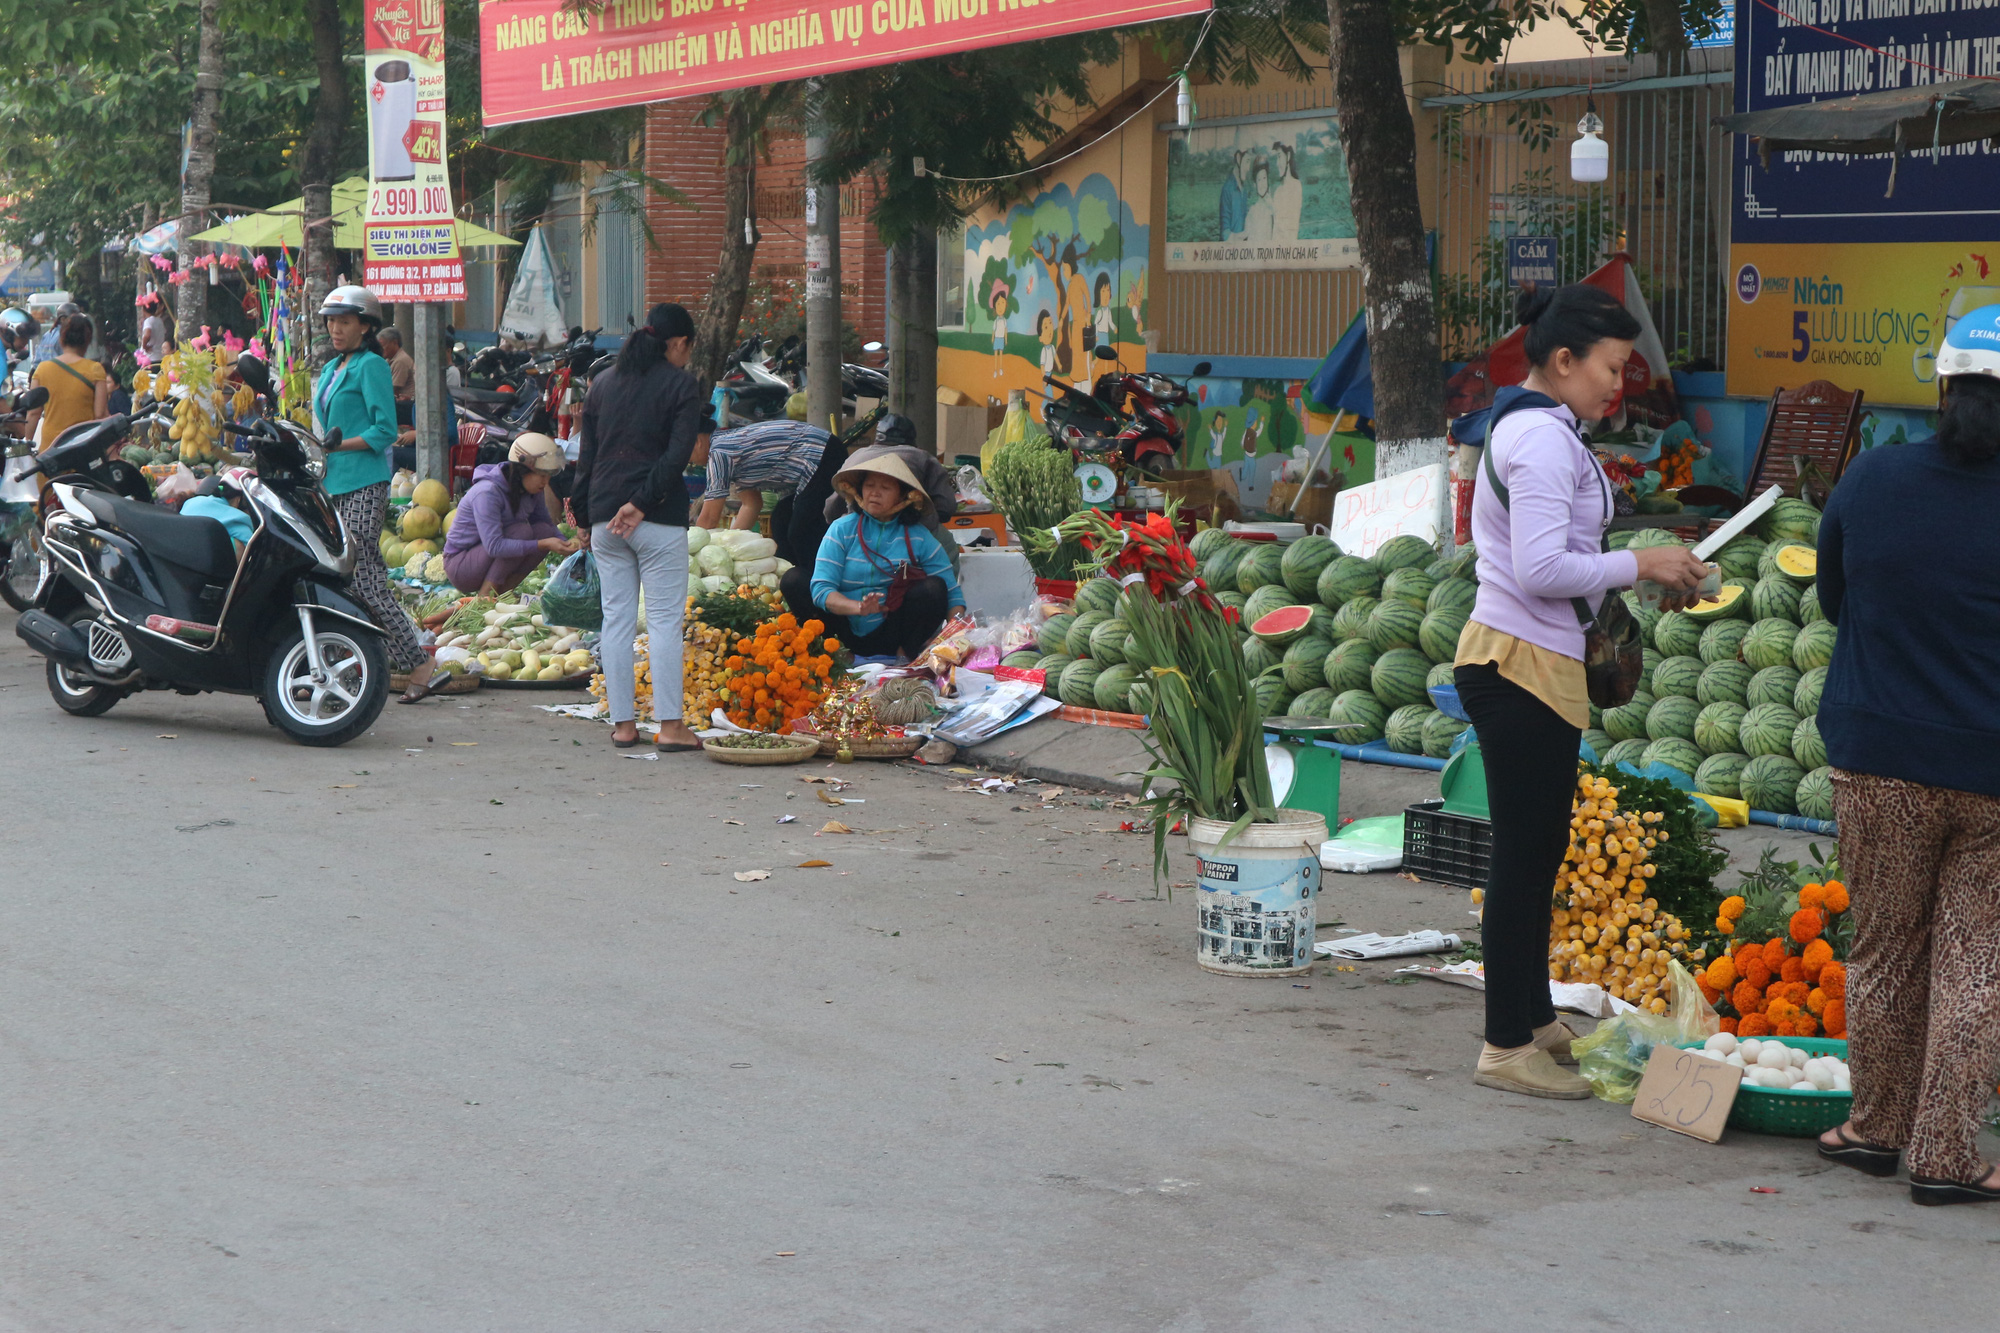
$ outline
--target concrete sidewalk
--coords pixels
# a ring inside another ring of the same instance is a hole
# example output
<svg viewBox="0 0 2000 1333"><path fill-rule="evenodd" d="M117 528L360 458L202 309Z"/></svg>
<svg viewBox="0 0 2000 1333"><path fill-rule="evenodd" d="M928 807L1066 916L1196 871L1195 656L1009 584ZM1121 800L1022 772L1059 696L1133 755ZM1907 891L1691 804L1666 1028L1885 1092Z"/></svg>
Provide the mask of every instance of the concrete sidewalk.
<svg viewBox="0 0 2000 1333"><path fill-rule="evenodd" d="M1140 731L1063 721L1051 715L1004 733L990 741L961 752L960 759L997 772L1035 778L1047 783L1129 795L1143 794L1140 775L1148 765ZM1439 776L1436 772L1349 760L1341 765L1340 814L1342 821L1400 813L1413 803L1438 797ZM1731 857L1721 882L1734 885L1733 871L1754 869L1766 846L1776 846L1785 860L1807 860L1814 845L1828 855L1838 846L1835 838L1754 825L1747 828L1719 830L1716 839Z"/></svg>

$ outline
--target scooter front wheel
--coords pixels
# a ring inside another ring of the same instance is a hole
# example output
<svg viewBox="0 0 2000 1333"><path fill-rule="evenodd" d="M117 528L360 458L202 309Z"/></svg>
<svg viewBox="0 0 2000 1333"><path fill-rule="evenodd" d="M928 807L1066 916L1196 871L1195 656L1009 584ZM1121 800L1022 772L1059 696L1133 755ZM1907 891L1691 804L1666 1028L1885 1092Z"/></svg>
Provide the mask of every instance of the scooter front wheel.
<svg viewBox="0 0 2000 1333"><path fill-rule="evenodd" d="M50 658L46 664L45 673L49 690L54 701L69 715L81 717L96 717L106 712L130 692L102 684L71 667ZM72 626L86 625L96 617L88 608L79 608L64 619Z"/></svg>
<svg viewBox="0 0 2000 1333"><path fill-rule="evenodd" d="M40 576L40 558L36 540L32 532L25 532L15 538L0 555L5 565L0 567L0 599L17 611L27 611L33 604Z"/></svg>
<svg viewBox="0 0 2000 1333"><path fill-rule="evenodd" d="M268 720L298 743L324 748L343 744L367 730L378 717L387 699L389 670L385 654L377 635L342 626L317 628L314 639L324 672L315 679L303 634L296 629L283 639L268 659L264 676L262 701Z"/></svg>

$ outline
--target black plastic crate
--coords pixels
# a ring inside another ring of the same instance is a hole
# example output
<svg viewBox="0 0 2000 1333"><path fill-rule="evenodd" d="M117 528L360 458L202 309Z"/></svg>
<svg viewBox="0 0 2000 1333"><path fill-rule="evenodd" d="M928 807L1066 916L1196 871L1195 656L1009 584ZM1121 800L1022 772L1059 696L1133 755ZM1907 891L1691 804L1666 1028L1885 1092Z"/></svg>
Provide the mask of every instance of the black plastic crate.
<svg viewBox="0 0 2000 1333"><path fill-rule="evenodd" d="M1403 844L1403 869L1423 880L1469 888L1485 888L1491 860L1492 836L1489 820L1446 812L1440 799L1414 803L1406 808Z"/></svg>

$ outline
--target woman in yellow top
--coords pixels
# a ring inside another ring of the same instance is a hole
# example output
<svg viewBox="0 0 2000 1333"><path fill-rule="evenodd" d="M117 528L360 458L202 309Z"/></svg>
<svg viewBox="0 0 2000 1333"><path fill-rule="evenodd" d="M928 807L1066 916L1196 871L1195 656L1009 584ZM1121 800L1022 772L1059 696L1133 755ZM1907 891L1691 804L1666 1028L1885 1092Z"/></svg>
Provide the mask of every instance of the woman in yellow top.
<svg viewBox="0 0 2000 1333"><path fill-rule="evenodd" d="M47 389L49 397L47 404L29 417L28 426L31 434L40 423L39 448L44 450L54 443L64 431L75 425L108 416L109 379L102 365L84 356L95 332L89 317L80 314L71 316L61 330L59 356L37 364L31 382Z"/></svg>

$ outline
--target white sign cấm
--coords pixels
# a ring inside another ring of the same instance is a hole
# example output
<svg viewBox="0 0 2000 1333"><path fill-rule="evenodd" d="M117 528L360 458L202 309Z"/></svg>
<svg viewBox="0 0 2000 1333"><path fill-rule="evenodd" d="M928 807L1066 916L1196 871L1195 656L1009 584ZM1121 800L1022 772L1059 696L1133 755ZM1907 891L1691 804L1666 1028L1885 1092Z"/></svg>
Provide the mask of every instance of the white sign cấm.
<svg viewBox="0 0 2000 1333"><path fill-rule="evenodd" d="M1434 464L1341 492L1335 497L1330 536L1345 554L1367 558L1394 537L1413 534L1434 545L1442 530L1448 483L1444 464Z"/></svg>

